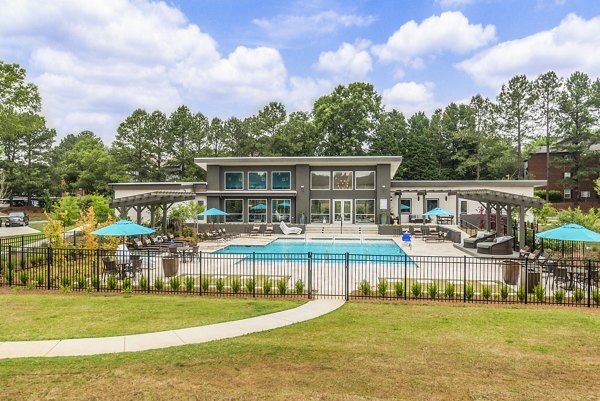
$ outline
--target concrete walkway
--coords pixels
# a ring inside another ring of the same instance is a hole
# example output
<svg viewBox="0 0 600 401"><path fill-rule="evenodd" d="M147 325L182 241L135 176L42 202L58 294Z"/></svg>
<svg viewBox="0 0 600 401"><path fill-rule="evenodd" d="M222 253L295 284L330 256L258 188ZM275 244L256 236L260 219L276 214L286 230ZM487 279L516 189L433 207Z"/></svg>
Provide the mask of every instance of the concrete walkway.
<svg viewBox="0 0 600 401"><path fill-rule="evenodd" d="M308 302L296 308L270 314L245 319L189 328L142 334L110 337L55 340L0 342L0 359L11 358L36 357L78 356L140 351L192 344L196 344L235 337L282 327L316 318L338 309L345 302L340 299L323 299Z"/></svg>

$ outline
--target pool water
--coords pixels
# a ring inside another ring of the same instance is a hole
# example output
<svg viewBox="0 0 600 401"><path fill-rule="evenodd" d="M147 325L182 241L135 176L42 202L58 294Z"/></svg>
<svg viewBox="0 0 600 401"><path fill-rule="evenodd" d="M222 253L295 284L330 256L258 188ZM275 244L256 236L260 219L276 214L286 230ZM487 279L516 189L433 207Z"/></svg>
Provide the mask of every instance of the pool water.
<svg viewBox="0 0 600 401"><path fill-rule="evenodd" d="M392 240L365 240L361 242L360 240L320 239L313 239L305 242L304 239L278 239L266 245L244 246L246 245L231 245L214 252L218 254L251 254L255 252L258 254L283 254L306 253L311 252L317 254L343 254L348 253L354 255L393 255L402 256L406 253Z"/></svg>

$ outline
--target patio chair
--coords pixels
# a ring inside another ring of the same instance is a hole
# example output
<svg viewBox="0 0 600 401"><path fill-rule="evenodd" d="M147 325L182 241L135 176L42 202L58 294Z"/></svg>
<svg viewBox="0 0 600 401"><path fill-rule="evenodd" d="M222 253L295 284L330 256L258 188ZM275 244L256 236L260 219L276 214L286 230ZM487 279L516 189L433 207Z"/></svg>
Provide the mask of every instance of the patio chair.
<svg viewBox="0 0 600 401"><path fill-rule="evenodd" d="M477 243L477 253L483 254L496 255L512 255L512 250L513 236L496 237L491 241L481 242Z"/></svg>
<svg viewBox="0 0 600 401"><path fill-rule="evenodd" d="M569 285L568 271L566 267L561 267L557 266L556 269L554 276L553 287L556 288L565 288Z"/></svg>
<svg viewBox="0 0 600 401"><path fill-rule="evenodd" d="M102 259L104 268L103 269L102 276L104 277L110 275L119 275L120 273L115 260L111 260L109 257L105 257Z"/></svg>
<svg viewBox="0 0 600 401"><path fill-rule="evenodd" d="M227 236L229 236L231 238L235 238L240 236L240 234L238 233L229 233L225 228L221 228L220 231Z"/></svg>
<svg viewBox="0 0 600 401"><path fill-rule="evenodd" d="M267 225L264 232L264 235L272 235L274 231L273 225Z"/></svg>
<svg viewBox="0 0 600 401"><path fill-rule="evenodd" d="M493 240L497 233L493 232L480 231L475 235L470 237L463 240L463 247L468 248L473 248L473 249L477 248L477 243L484 242Z"/></svg>
<svg viewBox="0 0 600 401"><path fill-rule="evenodd" d="M260 226L256 225L254 225L251 230L250 233L250 235L258 235L260 232Z"/></svg>
<svg viewBox="0 0 600 401"><path fill-rule="evenodd" d="M219 228L218 231L217 231L220 236L225 239L231 239L233 237L232 234L227 233L225 229L223 228Z"/></svg>

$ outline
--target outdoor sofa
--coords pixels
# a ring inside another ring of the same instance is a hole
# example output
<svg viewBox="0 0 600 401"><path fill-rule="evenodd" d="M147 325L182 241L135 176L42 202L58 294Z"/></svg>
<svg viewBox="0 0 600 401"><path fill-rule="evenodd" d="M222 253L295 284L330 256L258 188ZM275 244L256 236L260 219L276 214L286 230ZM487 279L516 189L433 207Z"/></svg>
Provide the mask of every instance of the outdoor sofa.
<svg viewBox="0 0 600 401"><path fill-rule="evenodd" d="M505 236L501 237L497 237L490 241L481 242L477 243L477 253L483 254L498 255L512 255L513 241L514 238L511 236Z"/></svg>
<svg viewBox="0 0 600 401"><path fill-rule="evenodd" d="M491 241L497 234L494 232L479 231L476 235L463 239L463 246L466 248L471 248L475 249L478 243L487 241Z"/></svg>

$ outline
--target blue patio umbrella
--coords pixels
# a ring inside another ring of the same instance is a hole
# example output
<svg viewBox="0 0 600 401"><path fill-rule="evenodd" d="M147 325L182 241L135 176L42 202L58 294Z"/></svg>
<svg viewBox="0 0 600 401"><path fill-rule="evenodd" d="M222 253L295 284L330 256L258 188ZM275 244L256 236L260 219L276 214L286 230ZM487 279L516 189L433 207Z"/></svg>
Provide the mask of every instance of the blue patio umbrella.
<svg viewBox="0 0 600 401"><path fill-rule="evenodd" d="M567 224L560 227L544 231L537 234L537 237L541 238L568 241L595 242L600 242L600 234L577 224Z"/></svg>
<svg viewBox="0 0 600 401"><path fill-rule="evenodd" d="M103 236L133 236L138 235L151 234L155 232L154 229L139 225L127 220L121 220L112 224L91 232L93 234Z"/></svg>
<svg viewBox="0 0 600 401"><path fill-rule="evenodd" d="M214 229L214 223L215 225L214 217L217 216L226 216L229 214L228 213L216 208L210 208L210 209L203 211L205 212L198 213L198 216L213 216L213 231Z"/></svg>
<svg viewBox="0 0 600 401"><path fill-rule="evenodd" d="M441 208L437 207L425 213L423 213L423 216L454 216L454 214L453 213Z"/></svg>
<svg viewBox="0 0 600 401"><path fill-rule="evenodd" d="M257 211L266 210L266 205L262 203L251 207L252 210Z"/></svg>
<svg viewBox="0 0 600 401"><path fill-rule="evenodd" d="M404 204L400 204L400 210L409 210L410 208L409 206Z"/></svg>

